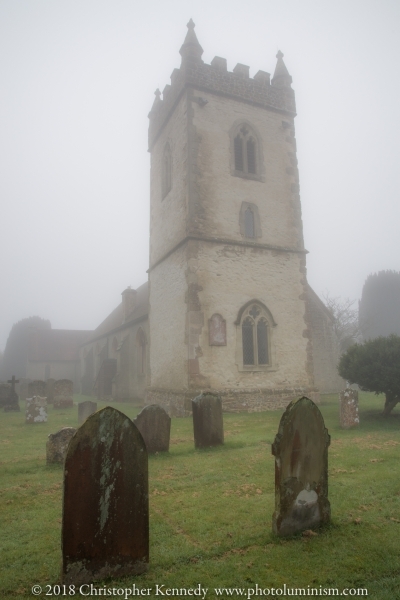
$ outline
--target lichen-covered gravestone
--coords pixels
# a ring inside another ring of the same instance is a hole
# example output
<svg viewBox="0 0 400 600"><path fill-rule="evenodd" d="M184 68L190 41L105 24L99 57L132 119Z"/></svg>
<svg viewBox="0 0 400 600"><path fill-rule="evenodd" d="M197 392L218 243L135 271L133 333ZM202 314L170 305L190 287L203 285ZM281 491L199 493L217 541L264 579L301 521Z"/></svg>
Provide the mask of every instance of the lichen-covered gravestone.
<svg viewBox="0 0 400 600"><path fill-rule="evenodd" d="M68 446L72 437L76 431L76 428L70 427L65 427L60 430L54 434L49 434L47 443L46 444L46 462L49 466L49 464L59 463L63 464L64 462Z"/></svg>
<svg viewBox="0 0 400 600"><path fill-rule="evenodd" d="M358 392L359 391L347 388L346 390L341 392L339 398L340 408L339 412L340 424L341 427L347 429L359 426Z"/></svg>
<svg viewBox="0 0 400 600"><path fill-rule="evenodd" d="M78 404L78 423L81 424L91 415L95 412L97 411L97 403L95 402L89 401L85 401Z"/></svg>
<svg viewBox="0 0 400 600"><path fill-rule="evenodd" d="M315 528L330 521L330 504L328 498L328 447L330 443L330 437L324 423L323 418L317 406L309 398L303 397L291 402L286 409L281 419L278 432L272 447L272 453L275 457L275 511L273 515L273 531L279 536L288 536L309 529Z"/></svg>
<svg viewBox="0 0 400 600"><path fill-rule="evenodd" d="M73 381L67 379L55 380L53 390L54 398L54 408L68 408L73 407Z"/></svg>
<svg viewBox="0 0 400 600"><path fill-rule="evenodd" d="M107 407L89 416L72 438L68 448L65 461L62 530L62 583L76 585L110 577L117 578L141 573L148 569L149 550L148 475L148 461L146 448L143 439L135 425L126 415L111 407Z"/></svg>
<svg viewBox="0 0 400 600"><path fill-rule="evenodd" d="M222 407L222 402L220 396L208 393L204 393L196 397L192 402L193 427L194 431L194 440L196 448L201 448L219 445L224 443Z"/></svg>
<svg viewBox="0 0 400 600"><path fill-rule="evenodd" d="M47 422L47 400L45 397L35 396L32 398L26 398L26 423L36 423Z"/></svg>
<svg viewBox="0 0 400 600"><path fill-rule="evenodd" d="M134 421L144 440L148 453L164 452L168 452L169 448L170 437L171 419L167 412L159 405L154 404L144 407L143 409L137 416Z"/></svg>

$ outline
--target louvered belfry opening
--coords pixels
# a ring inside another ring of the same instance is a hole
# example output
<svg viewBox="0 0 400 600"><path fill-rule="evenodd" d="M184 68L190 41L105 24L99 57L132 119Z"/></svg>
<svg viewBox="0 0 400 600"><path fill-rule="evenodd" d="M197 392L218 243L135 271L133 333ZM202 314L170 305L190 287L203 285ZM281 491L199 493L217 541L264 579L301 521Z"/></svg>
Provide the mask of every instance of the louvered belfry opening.
<svg viewBox="0 0 400 600"><path fill-rule="evenodd" d="M248 173L252 174L256 174L256 165L255 144L253 138L251 138L247 140L247 161Z"/></svg>
<svg viewBox="0 0 400 600"><path fill-rule="evenodd" d="M234 144L235 166L235 170L240 171L244 171L243 150L243 142L242 138L239 133L235 138L234 140Z"/></svg>

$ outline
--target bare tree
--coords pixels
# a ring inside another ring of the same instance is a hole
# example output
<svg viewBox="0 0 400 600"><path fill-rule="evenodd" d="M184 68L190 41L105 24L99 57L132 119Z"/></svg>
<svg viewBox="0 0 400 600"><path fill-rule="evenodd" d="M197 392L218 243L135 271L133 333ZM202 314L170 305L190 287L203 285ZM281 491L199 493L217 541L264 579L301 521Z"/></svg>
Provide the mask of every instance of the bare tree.
<svg viewBox="0 0 400 600"><path fill-rule="evenodd" d="M343 299L339 297L331 297L327 291L323 296L325 304L332 315L334 322L334 328L338 340L341 354L346 352L349 347L356 343L361 342L362 338L362 328L359 321L358 314L358 310L355 306L357 301L347 298Z"/></svg>

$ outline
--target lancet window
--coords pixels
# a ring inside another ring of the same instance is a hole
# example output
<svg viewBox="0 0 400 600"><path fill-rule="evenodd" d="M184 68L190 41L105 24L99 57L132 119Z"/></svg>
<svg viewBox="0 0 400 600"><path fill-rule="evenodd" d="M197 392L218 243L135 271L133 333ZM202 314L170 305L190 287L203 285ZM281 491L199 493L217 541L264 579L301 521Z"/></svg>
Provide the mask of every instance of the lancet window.
<svg viewBox="0 0 400 600"><path fill-rule="evenodd" d="M243 124L235 130L234 143L234 167L236 174L242 174L257 175L259 171L258 164L258 142L255 134L247 124Z"/></svg>

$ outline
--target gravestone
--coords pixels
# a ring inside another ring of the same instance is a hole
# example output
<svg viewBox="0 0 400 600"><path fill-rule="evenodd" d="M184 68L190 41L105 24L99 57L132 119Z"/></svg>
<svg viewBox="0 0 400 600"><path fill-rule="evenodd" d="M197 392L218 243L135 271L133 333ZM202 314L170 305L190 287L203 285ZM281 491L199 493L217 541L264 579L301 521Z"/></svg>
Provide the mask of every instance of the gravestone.
<svg viewBox="0 0 400 600"><path fill-rule="evenodd" d="M0 407L4 407L8 402L10 396L11 390L11 386L7 383L3 382L0 382Z"/></svg>
<svg viewBox="0 0 400 600"><path fill-rule="evenodd" d="M17 393L15 387L19 382L13 374L12 379L7 381L11 386L11 391L8 403L4 407L4 412L20 412L19 402L19 398Z"/></svg>
<svg viewBox="0 0 400 600"><path fill-rule="evenodd" d="M26 423L34 423L47 422L47 401L45 397L35 396L32 398L26 398Z"/></svg>
<svg viewBox="0 0 400 600"><path fill-rule="evenodd" d="M275 511L273 515L273 532L280 536L289 536L299 532L317 527L330 521L330 504L328 498L328 447L330 443L330 437L324 423L323 418L317 406L309 398L303 397L291 402L287 407L281 419L278 432L272 446L272 453L275 457Z"/></svg>
<svg viewBox="0 0 400 600"><path fill-rule="evenodd" d="M340 427L347 429L359 426L358 392L357 390L347 388L346 390L341 392L339 399L340 407L339 411Z"/></svg>
<svg viewBox="0 0 400 600"><path fill-rule="evenodd" d="M59 463L63 464L64 462L68 446L72 437L76 431L76 428L70 427L65 427L60 430L54 434L49 434L47 443L46 444L46 462L49 466L49 464Z"/></svg>
<svg viewBox="0 0 400 600"><path fill-rule="evenodd" d="M193 427L194 431L194 440L196 448L202 448L219 445L224 443L222 407L222 402L220 396L209 393L204 393L196 397L192 402Z"/></svg>
<svg viewBox="0 0 400 600"><path fill-rule="evenodd" d="M73 381L66 379L58 380L54 381L53 394L54 399L53 403L55 408L68 408L73 407Z"/></svg>
<svg viewBox="0 0 400 600"><path fill-rule="evenodd" d="M136 427L126 415L111 407L107 407L89 416L72 438L68 448L65 461L62 530L62 583L77 585L111 577L117 578L141 573L147 570L149 557L148 469L147 451L142 437Z"/></svg>
<svg viewBox="0 0 400 600"><path fill-rule="evenodd" d="M50 378L46 380L46 395L48 404L53 404L54 402L54 384L56 380L51 378Z"/></svg>
<svg viewBox="0 0 400 600"><path fill-rule="evenodd" d="M28 383L28 397L25 399L31 398L35 396L46 397L46 384L44 381L40 380L35 380Z"/></svg>
<svg viewBox="0 0 400 600"><path fill-rule="evenodd" d="M167 412L159 405L154 404L144 407L135 419L134 423L140 432L144 440L146 447L148 453L164 452L168 452L169 448L170 437L171 419Z"/></svg>
<svg viewBox="0 0 400 600"><path fill-rule="evenodd" d="M18 412L20 411L18 395L15 390L15 384L20 382L16 380L14 375L11 380L6 383L0 383L0 407L4 407L4 412Z"/></svg>
<svg viewBox="0 0 400 600"><path fill-rule="evenodd" d="M97 403L95 402L89 401L85 401L78 404L78 423L81 424L92 414L97 411Z"/></svg>

